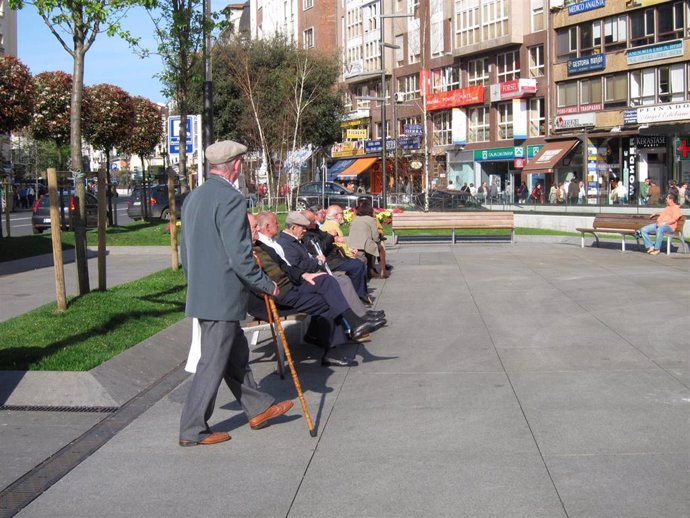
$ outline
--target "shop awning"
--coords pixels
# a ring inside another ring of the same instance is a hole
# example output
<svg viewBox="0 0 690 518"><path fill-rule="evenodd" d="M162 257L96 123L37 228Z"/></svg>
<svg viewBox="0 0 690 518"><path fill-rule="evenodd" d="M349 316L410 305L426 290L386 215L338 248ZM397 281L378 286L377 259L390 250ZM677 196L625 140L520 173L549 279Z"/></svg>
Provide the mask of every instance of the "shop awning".
<svg viewBox="0 0 690 518"><path fill-rule="evenodd" d="M338 175L338 180L347 180L354 179L360 174L365 171L373 164L379 159L375 157L373 158L362 158L358 159L352 164Z"/></svg>
<svg viewBox="0 0 690 518"><path fill-rule="evenodd" d="M580 142L577 138L571 140L567 140L547 142L532 159L528 161L522 171L528 174L535 174L552 173L554 168L562 158L576 146Z"/></svg>
<svg viewBox="0 0 690 518"><path fill-rule="evenodd" d="M333 163L328 169L328 175L327 180L332 181L344 170L354 163L356 159L342 159L344 160L339 160Z"/></svg>

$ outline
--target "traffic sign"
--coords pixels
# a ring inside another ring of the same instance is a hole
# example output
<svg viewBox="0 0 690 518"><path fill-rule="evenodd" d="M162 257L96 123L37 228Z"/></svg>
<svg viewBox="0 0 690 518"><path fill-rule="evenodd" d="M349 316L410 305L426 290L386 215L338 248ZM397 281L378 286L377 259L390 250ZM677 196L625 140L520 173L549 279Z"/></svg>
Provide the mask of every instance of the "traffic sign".
<svg viewBox="0 0 690 518"><path fill-rule="evenodd" d="M168 116L168 147L169 154L179 154L180 150L180 132L181 120L180 116ZM194 115L188 115L186 122L186 153L190 154L194 152L194 123L193 125Z"/></svg>

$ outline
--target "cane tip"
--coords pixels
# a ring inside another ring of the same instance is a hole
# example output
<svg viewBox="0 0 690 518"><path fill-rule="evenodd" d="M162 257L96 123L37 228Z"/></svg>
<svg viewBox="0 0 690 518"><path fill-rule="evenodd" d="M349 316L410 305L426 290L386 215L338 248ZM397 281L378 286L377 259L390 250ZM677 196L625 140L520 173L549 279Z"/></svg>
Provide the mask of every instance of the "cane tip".
<svg viewBox="0 0 690 518"><path fill-rule="evenodd" d="M317 436L317 432L316 429L312 429L311 431L310 429L310 433L311 437L315 437Z"/></svg>

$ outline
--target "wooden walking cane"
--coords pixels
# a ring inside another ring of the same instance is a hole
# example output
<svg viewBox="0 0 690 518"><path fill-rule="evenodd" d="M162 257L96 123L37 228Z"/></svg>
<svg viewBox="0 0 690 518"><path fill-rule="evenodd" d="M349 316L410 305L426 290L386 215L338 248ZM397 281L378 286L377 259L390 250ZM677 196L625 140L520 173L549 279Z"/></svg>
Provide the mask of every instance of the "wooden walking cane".
<svg viewBox="0 0 690 518"><path fill-rule="evenodd" d="M284 371L283 356L280 350L280 346L278 342L279 338L276 333L275 327L275 323L273 315L270 306L268 295L264 294L263 296L266 308L267 317L273 340L276 355L277 367L278 373L281 379L285 379ZM256 259L259 266L261 264L257 256Z"/></svg>
<svg viewBox="0 0 690 518"><path fill-rule="evenodd" d="M285 355L303 412L311 437L317 437L317 432L311 418L303 393L291 355L286 337L278 313L274 298L264 293L263 296L267 309L269 321L273 333L273 325L275 327L281 342ZM258 256L254 254L255 259L260 268L263 267ZM273 322L271 325L271 319Z"/></svg>

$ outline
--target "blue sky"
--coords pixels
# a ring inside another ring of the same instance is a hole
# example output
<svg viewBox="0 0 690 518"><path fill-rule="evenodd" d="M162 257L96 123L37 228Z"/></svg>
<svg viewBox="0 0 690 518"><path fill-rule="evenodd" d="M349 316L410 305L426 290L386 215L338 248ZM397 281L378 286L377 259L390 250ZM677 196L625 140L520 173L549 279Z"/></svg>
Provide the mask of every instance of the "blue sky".
<svg viewBox="0 0 690 518"><path fill-rule="evenodd" d="M117 85L133 96L143 96L155 102L164 102L165 98L161 91L161 83L154 75L162 70L161 60L157 55L142 60L129 48L128 44L119 38L110 38L101 32L97 37L93 45L85 56L85 85L104 83ZM32 5L26 5L18 14L18 58L35 74L46 71L60 70L72 74L72 59L45 24ZM152 36L152 23L148 14L141 8L131 8L121 25L142 40L142 45L154 50L157 44Z"/></svg>

